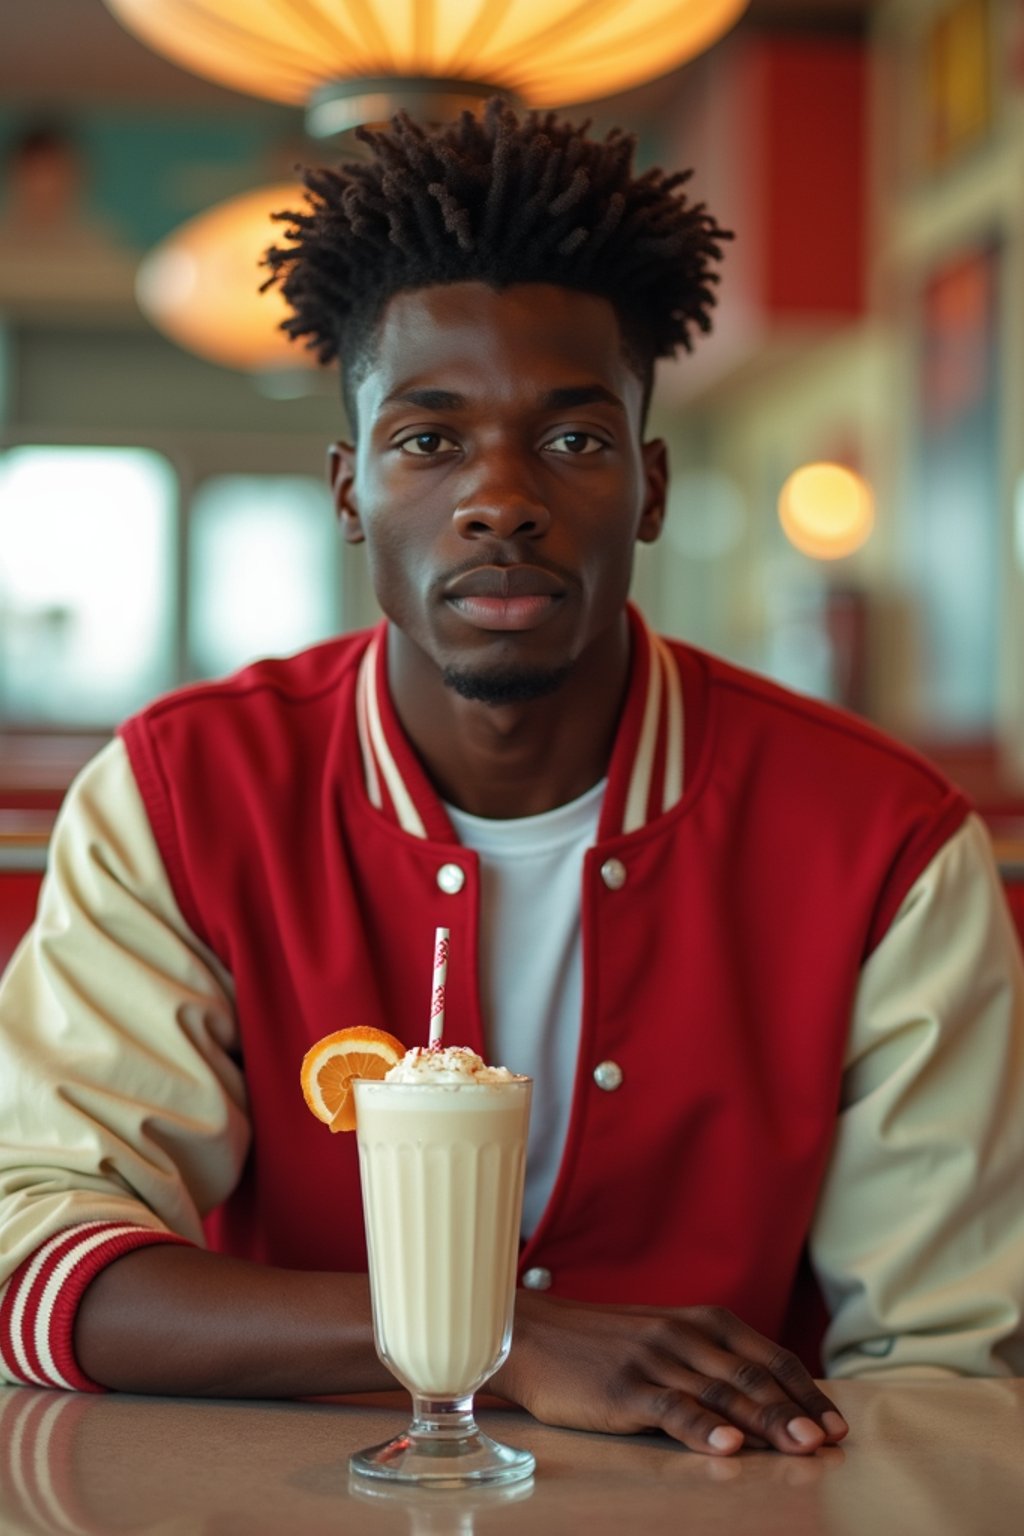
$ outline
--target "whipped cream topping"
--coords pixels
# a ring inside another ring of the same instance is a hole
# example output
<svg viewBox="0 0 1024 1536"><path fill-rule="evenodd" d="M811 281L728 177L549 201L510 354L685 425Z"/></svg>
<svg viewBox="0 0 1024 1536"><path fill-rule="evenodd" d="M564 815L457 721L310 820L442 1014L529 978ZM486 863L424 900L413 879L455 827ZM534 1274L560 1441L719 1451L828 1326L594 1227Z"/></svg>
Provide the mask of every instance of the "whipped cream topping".
<svg viewBox="0 0 1024 1536"><path fill-rule="evenodd" d="M387 1071L384 1080L391 1083L470 1084L504 1083L524 1080L506 1068L488 1066L478 1054L466 1047L446 1046L439 1049L416 1047L409 1050L402 1059Z"/></svg>

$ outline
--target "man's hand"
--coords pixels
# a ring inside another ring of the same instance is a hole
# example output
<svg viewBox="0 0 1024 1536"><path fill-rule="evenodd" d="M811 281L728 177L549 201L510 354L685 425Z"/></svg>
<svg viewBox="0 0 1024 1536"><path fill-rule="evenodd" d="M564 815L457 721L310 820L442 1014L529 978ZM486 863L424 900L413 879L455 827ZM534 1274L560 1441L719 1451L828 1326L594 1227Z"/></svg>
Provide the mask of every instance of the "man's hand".
<svg viewBox="0 0 1024 1536"><path fill-rule="evenodd" d="M713 1306L675 1309L584 1304L519 1292L510 1358L488 1386L544 1422L567 1427L621 1434L659 1429L695 1451L726 1456L746 1445L762 1444L790 1454L807 1454L845 1437L849 1426L796 1357L753 1330L727 1310Z"/></svg>

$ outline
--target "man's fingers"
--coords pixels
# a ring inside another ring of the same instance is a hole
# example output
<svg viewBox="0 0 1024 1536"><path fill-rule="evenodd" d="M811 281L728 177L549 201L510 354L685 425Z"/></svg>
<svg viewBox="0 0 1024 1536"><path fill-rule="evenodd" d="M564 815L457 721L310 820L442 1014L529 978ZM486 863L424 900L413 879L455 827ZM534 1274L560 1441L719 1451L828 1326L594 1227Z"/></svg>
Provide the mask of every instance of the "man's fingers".
<svg viewBox="0 0 1024 1536"><path fill-rule="evenodd" d="M827 1438L833 1442L843 1439L848 1432L847 1422L834 1403L822 1390L797 1359L784 1351L776 1351L776 1356L769 1364L770 1371L790 1398L800 1406L823 1430ZM785 1358L781 1364L778 1359L779 1354Z"/></svg>
<svg viewBox="0 0 1024 1536"><path fill-rule="evenodd" d="M619 1434L659 1429L695 1452L726 1459L746 1445L769 1446L797 1459L844 1437L846 1422L797 1359L722 1309L700 1307L676 1309L616 1308L523 1297L519 1304L517 1340L501 1378L501 1390L546 1422ZM551 1371L552 1350L564 1368Z"/></svg>
<svg viewBox="0 0 1024 1536"><path fill-rule="evenodd" d="M760 1334L725 1309L707 1308L709 1330L718 1342L721 1352L713 1362L700 1362L705 1374L721 1377L758 1402L772 1402L780 1388L787 1398L820 1426L830 1441L841 1440L849 1430L846 1422L834 1403L820 1388L797 1357Z"/></svg>
<svg viewBox="0 0 1024 1536"><path fill-rule="evenodd" d="M824 1431L780 1393L775 1401L758 1404L728 1383L687 1373L685 1380L670 1384L644 1383L636 1386L621 1405L634 1421L660 1429L693 1450L709 1454L728 1455L742 1448L749 1437L790 1455L810 1454L825 1443Z"/></svg>
<svg viewBox="0 0 1024 1536"><path fill-rule="evenodd" d="M831 1408L822 1415L821 1422L830 1443L837 1443L846 1437L849 1431L848 1423L838 1410Z"/></svg>
<svg viewBox="0 0 1024 1536"><path fill-rule="evenodd" d="M768 1377L766 1385L759 1380L753 1385L756 1396L743 1391L726 1379L716 1377L705 1379L698 1392L700 1403L750 1435L790 1454L806 1454L818 1449L825 1441L825 1431L812 1419ZM740 1362L740 1376L749 1381L752 1374L748 1362Z"/></svg>
<svg viewBox="0 0 1024 1536"><path fill-rule="evenodd" d="M702 1406L693 1393L678 1388L645 1385L637 1387L629 1410L639 1423L652 1428L658 1428L693 1451L719 1456L733 1454L744 1446L744 1435L740 1428Z"/></svg>
<svg viewBox="0 0 1024 1536"><path fill-rule="evenodd" d="M791 1455L810 1454L824 1443L823 1431L809 1419L794 1415L792 1404L780 1403L762 1407L723 1383L694 1381L692 1389L649 1385L637 1388L628 1409L642 1424L658 1428L692 1450L710 1455L732 1455L746 1444L747 1432L767 1445Z"/></svg>

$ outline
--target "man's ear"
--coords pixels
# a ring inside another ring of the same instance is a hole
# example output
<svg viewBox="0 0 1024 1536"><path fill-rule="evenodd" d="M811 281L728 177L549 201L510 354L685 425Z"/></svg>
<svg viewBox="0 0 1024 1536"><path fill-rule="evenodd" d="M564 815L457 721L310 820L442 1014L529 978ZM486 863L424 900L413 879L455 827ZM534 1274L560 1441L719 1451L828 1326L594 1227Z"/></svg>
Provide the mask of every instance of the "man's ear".
<svg viewBox="0 0 1024 1536"><path fill-rule="evenodd" d="M355 491L355 448L340 441L332 444L328 450L328 478L336 514L345 540L351 543L361 543L365 538L358 509Z"/></svg>
<svg viewBox="0 0 1024 1536"><path fill-rule="evenodd" d="M655 439L642 445L645 482L645 493L642 513L637 534L637 541L649 543L656 541L662 531L665 515L669 468L667 447L663 440Z"/></svg>

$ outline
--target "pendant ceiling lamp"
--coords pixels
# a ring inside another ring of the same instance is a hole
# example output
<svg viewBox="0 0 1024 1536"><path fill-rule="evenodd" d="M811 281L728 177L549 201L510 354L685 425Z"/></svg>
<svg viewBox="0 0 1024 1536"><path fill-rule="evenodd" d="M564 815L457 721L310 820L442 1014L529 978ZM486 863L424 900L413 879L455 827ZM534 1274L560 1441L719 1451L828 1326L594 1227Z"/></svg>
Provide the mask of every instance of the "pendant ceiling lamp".
<svg viewBox="0 0 1024 1536"><path fill-rule="evenodd" d="M294 182L284 182L234 196L182 224L143 258L136 275L136 298L147 319L181 347L209 361L280 384L316 370L309 353L294 346L278 327L290 311L278 288L259 294L261 255L281 231L272 221L272 212L301 205L302 189Z"/></svg>
<svg viewBox="0 0 1024 1536"><path fill-rule="evenodd" d="M398 105L425 119L446 120L456 108L497 92L531 107L558 107L608 96L670 71L707 48L739 18L749 0L104 0L115 16L148 45L186 68L235 89L266 98L306 106L308 130L319 137L389 116Z"/></svg>
<svg viewBox="0 0 1024 1536"><path fill-rule="evenodd" d="M363 123L382 123L401 107L422 121L445 121L496 93L526 107L559 107L612 94L667 72L706 49L740 17L749 0L103 0L111 12L140 39L177 63L227 86L266 98L306 106L306 129L318 138L338 134ZM294 347L278 328L288 310L278 288L259 296L259 258L279 233L270 212L301 205L301 189L288 183L236 196L182 225L144 258L136 280L137 302L153 324L183 348L218 364L279 381L315 374L309 355Z"/></svg>

